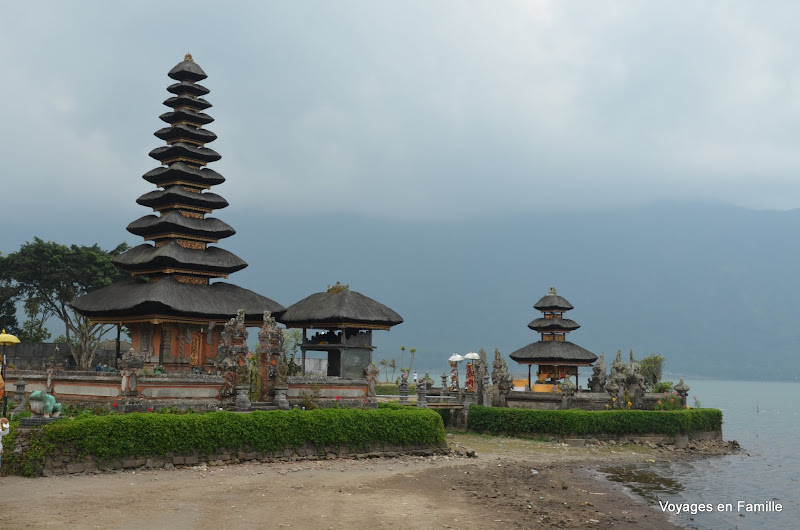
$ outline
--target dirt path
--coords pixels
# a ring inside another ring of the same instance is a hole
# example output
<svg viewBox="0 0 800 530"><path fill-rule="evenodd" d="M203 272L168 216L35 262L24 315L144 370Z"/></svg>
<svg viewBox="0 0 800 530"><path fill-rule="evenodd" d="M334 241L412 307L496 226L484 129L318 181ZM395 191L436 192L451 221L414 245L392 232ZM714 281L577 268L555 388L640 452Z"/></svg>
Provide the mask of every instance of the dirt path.
<svg viewBox="0 0 800 530"><path fill-rule="evenodd" d="M594 468L599 465L669 459L675 455L638 446L626 448L595 447L569 448L558 444L485 436L457 435L449 440L456 446L475 448L478 458L457 456L407 457L388 459L307 461L184 468L29 479L18 477L0 477L0 513L4 515L1 528L167 528L172 529L277 528L366 530L376 528L577 528L613 526L617 528L672 528L665 516L621 490L619 486L598 478ZM9 525L8 514L15 514Z"/></svg>

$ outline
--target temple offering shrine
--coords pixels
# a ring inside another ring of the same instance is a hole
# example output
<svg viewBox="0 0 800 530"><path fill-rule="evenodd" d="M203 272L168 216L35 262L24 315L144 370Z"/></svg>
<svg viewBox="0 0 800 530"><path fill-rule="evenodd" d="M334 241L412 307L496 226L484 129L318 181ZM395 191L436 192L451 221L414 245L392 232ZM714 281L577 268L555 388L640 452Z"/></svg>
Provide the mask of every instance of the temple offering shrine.
<svg viewBox="0 0 800 530"><path fill-rule="evenodd" d="M337 282L324 292L316 293L288 307L278 320L288 328L303 328L303 334L300 346L302 354L302 375L305 377L306 357L313 352L324 353L327 359L327 377L356 378L365 378L365 370L372 362L372 330L388 330L393 326L403 322L402 317L386 306ZM309 336L309 330L317 332Z"/></svg>
<svg viewBox="0 0 800 530"><path fill-rule="evenodd" d="M144 216L128 225L127 231L144 238L146 242L119 255L114 261L117 266L131 273L130 278L72 300L72 307L95 323L108 323L128 326L132 335L134 354L148 365L161 365L168 370L205 370L206 364L215 358L223 326L243 308L245 326L261 326L265 310L278 317L286 308L273 300L233 284L215 281L248 266L244 261L232 253L214 245L236 232L230 225L208 215L229 205L224 198L206 190L225 181L224 176L205 166L221 158L217 152L204 145L216 140L216 135L203 127L214 120L205 112L211 105L204 97L210 90L197 83L208 76L189 54L167 74L176 82L166 89L174 95L163 103L171 109L159 118L169 125L154 133L167 144L152 150L149 155L163 164L142 176L158 188L139 197L136 203L153 209L154 214Z"/></svg>
<svg viewBox="0 0 800 530"><path fill-rule="evenodd" d="M569 376L574 376L577 383L578 366L590 366L597 360L597 356L584 348L565 340L566 334L581 327L575 321L562 316L574 307L564 298L557 294L555 287L551 287L548 294L540 299L533 307L542 312L543 316L529 323L528 327L541 334L541 339L510 354L510 358L519 363L528 365L528 388L535 392L552 392L558 390L557 384ZM533 364L538 365L536 381L532 384L531 368Z"/></svg>

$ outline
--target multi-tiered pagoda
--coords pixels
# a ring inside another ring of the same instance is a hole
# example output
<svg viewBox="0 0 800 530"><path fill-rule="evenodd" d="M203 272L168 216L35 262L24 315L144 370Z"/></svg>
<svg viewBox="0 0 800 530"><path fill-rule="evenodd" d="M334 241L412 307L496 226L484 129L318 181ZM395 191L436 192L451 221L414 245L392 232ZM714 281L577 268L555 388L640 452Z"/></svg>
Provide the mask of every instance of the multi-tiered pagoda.
<svg viewBox="0 0 800 530"><path fill-rule="evenodd" d="M134 351L144 361L174 369L201 367L216 356L216 348L223 325L241 309L245 309L245 323L251 326L260 325L265 310L279 315L286 309L275 301L229 283L211 281L247 267L243 260L230 252L213 245L236 232L225 222L207 215L228 205L224 198L207 190L226 179L206 165L221 158L217 152L204 145L216 140L216 135L203 127L214 120L204 111L212 106L204 97L210 90L197 83L208 77L188 53L184 59L167 74L177 82L166 89L174 95L163 103L172 109L159 117L169 125L154 134L168 144L150 151L150 156L163 164L142 177L158 188L137 199L139 204L153 209L154 214L144 216L128 225L128 231L149 241L118 256L114 261L117 266L131 273L131 278L75 299L72 304L76 311L89 317L93 322L126 325L131 330Z"/></svg>
<svg viewBox="0 0 800 530"><path fill-rule="evenodd" d="M557 294L555 287L551 287L548 294L540 299L533 307L542 312L543 316L529 323L527 327L541 333L541 340L528 345L510 354L510 358L521 364L528 364L528 387L533 391L553 391L555 385L568 376L574 376L577 382L578 366L590 366L597 360L597 356L585 349L566 340L566 334L581 327L575 321L564 317L564 313L574 308L565 298ZM531 386L531 367L534 363L538 365L537 382Z"/></svg>

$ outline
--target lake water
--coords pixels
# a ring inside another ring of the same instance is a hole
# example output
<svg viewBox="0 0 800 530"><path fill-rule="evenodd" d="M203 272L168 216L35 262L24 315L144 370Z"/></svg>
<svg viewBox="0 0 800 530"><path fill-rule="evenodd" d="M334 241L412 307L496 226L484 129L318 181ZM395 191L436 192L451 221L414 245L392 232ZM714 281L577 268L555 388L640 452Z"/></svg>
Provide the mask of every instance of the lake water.
<svg viewBox="0 0 800 530"><path fill-rule="evenodd" d="M659 501L680 504L710 504L712 511L678 515L674 518L679 524L700 529L749 528L795 529L800 527L800 384L701 380L685 381L692 387L688 396L697 396L703 406L723 410L723 439L738 441L743 449L738 454L699 460L668 463L618 470L617 476L659 509ZM750 504L761 503L769 507L769 501L782 504L782 512L748 512L745 506L738 506L739 501Z"/></svg>

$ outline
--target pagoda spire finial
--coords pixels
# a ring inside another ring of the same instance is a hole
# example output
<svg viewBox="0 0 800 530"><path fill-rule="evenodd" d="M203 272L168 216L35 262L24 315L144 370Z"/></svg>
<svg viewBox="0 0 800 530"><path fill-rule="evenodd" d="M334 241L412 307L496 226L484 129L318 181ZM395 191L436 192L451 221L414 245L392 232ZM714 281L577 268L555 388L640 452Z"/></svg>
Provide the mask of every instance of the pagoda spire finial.
<svg viewBox="0 0 800 530"><path fill-rule="evenodd" d="M557 295L556 287L552 286L549 289L549 294L550 296L554 296Z"/></svg>
<svg viewBox="0 0 800 530"><path fill-rule="evenodd" d="M184 61L192 61L193 63L193 59L191 54L187 52L187 54L185 56Z"/></svg>

